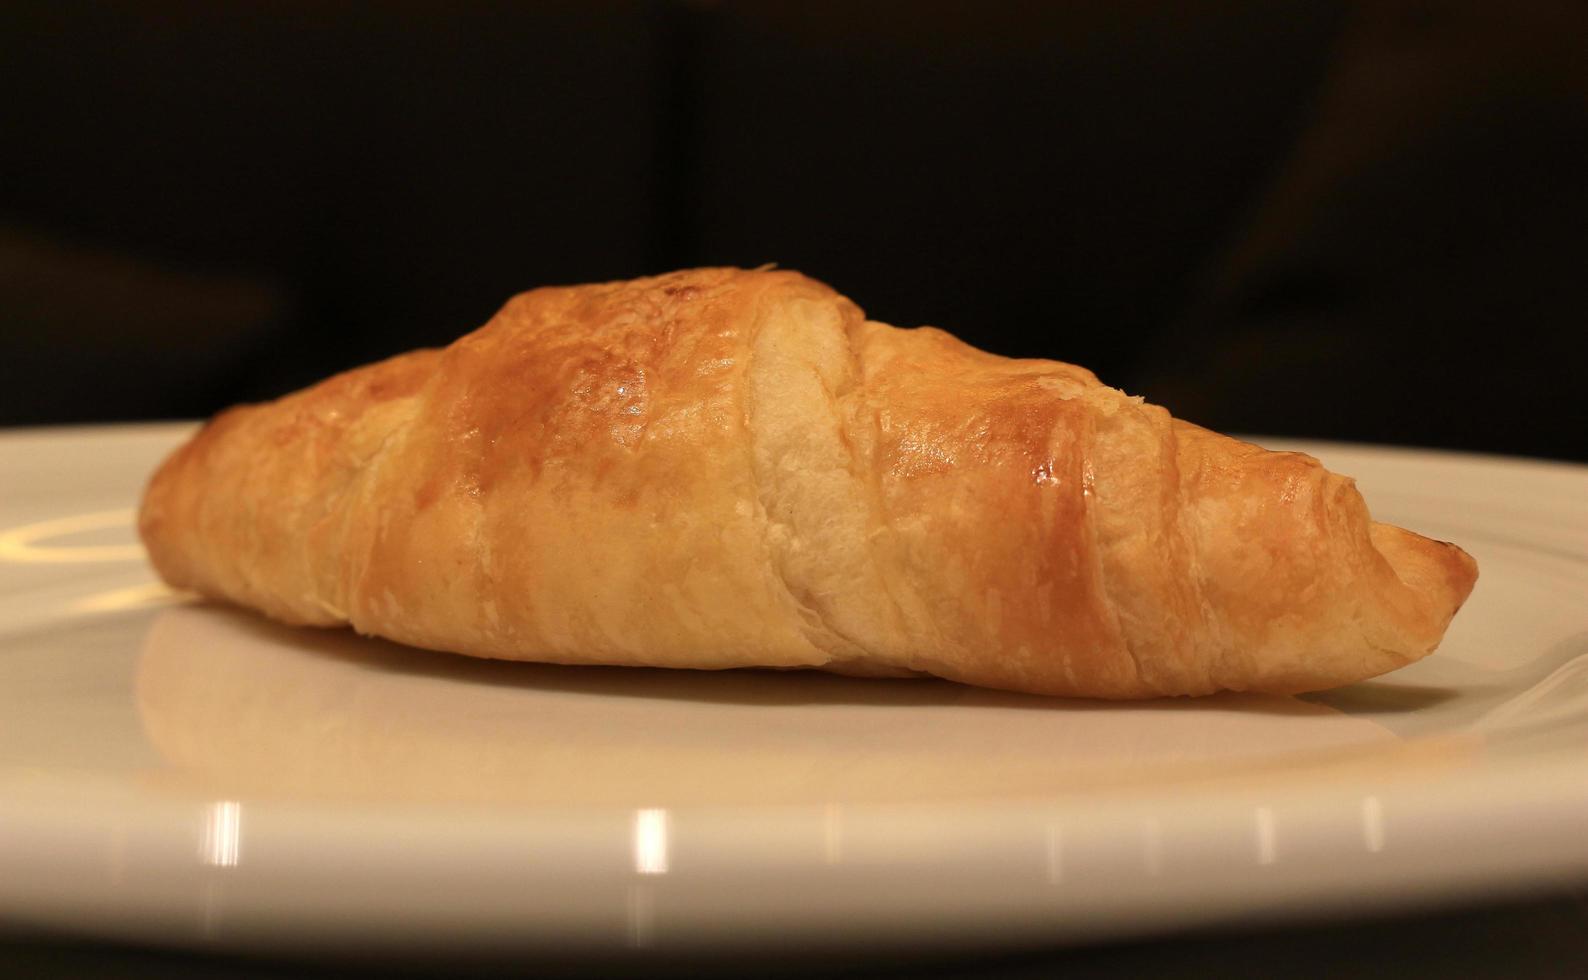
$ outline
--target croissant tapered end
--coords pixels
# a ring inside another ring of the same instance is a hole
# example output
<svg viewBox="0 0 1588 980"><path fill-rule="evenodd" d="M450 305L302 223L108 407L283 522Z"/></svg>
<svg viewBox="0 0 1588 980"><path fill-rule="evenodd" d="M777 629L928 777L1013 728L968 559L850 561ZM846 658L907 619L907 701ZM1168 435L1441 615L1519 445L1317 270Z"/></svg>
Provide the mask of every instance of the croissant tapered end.
<svg viewBox="0 0 1588 980"><path fill-rule="evenodd" d="M1433 651L1476 581L1476 563L1460 549L1374 520L1353 480L1332 472L1308 454L1271 451L1176 420L1171 425L1178 469L1177 500L1187 529L1188 566L1206 625L1202 658L1210 667L1205 682L1213 687L1287 694L1324 689L1371 678L1414 662Z"/></svg>
<svg viewBox="0 0 1588 980"><path fill-rule="evenodd" d="M364 503L357 494L371 475L371 464L417 406L416 392L433 377L437 350L417 350L338 375L270 403L236 406L217 415L161 464L146 487L138 516L138 531L155 571L170 585L253 608L291 625L337 626L346 624L346 573L358 547L346 540L350 513Z"/></svg>
<svg viewBox="0 0 1588 980"><path fill-rule="evenodd" d="M1375 522L1370 527L1371 543L1387 561L1397 577L1417 598L1415 613L1406 624L1407 639L1425 655L1437 647L1454 617L1470 595L1478 579L1478 565L1471 555L1452 543L1432 539L1393 525Z"/></svg>
<svg viewBox="0 0 1588 980"><path fill-rule="evenodd" d="M1341 619L1335 623L1325 616L1299 642L1288 643L1281 638L1252 658L1248 680L1232 682L1226 686L1275 694L1295 694L1323 690L1378 677L1413 663L1433 653L1443 641L1449 625L1474 588L1478 576L1477 563L1456 545L1427 538L1393 525L1372 522L1369 529L1370 546L1361 557L1361 566L1352 561L1345 567L1357 567L1355 589L1341 583Z"/></svg>

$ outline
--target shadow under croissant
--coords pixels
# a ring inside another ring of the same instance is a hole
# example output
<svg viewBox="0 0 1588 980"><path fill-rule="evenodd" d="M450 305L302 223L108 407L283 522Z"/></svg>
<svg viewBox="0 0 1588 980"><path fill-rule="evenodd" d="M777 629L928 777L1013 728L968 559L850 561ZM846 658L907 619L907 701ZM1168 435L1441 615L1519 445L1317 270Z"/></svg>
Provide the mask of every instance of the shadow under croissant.
<svg viewBox="0 0 1588 980"><path fill-rule="evenodd" d="M856 679L812 672L704 671L576 667L485 661L403 647L341 631L292 630L222 606L188 605L163 610L145 638L138 669L138 706L146 734L175 770L162 777L233 797L475 803L670 805L920 801L1046 795L1284 765L1398 743L1381 724L1294 698L1256 695L1118 703L1052 699L973 688L941 681Z"/></svg>
<svg viewBox="0 0 1588 980"><path fill-rule="evenodd" d="M1487 669L1455 657L1432 658L1416 665L1422 684L1391 680L1376 680L1300 696L1307 702L1372 720L1403 737L1416 737L1440 730L1463 729L1488 735L1515 734L1530 726L1560 724L1557 708L1571 714L1573 722L1581 718L1582 691L1588 688L1588 633L1579 633L1549 647L1540 654L1502 669Z"/></svg>
<svg viewBox="0 0 1588 980"><path fill-rule="evenodd" d="M748 705L847 704L886 708L940 705L1043 711L1081 711L1118 710L1119 703L1096 700L1048 697L976 687L925 676L910 678L859 678L807 669L740 668L713 670L551 664L478 658L412 647L346 630L290 627L228 606L211 604L206 607L240 634L348 663L373 672L435 678L458 682L615 697ZM1316 715L1318 710L1291 696L1225 692L1200 698L1165 698L1129 703L1132 709L1151 711L1233 711L1285 715Z"/></svg>

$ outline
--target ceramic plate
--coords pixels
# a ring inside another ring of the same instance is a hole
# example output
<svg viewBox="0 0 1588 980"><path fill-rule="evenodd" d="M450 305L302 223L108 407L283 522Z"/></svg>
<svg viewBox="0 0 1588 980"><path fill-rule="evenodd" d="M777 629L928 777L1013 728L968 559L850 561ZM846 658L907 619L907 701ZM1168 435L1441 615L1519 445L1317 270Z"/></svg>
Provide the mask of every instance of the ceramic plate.
<svg viewBox="0 0 1588 980"><path fill-rule="evenodd" d="M1477 590L1436 656L1385 678L1306 698L1235 696L1122 705L1039 699L937 683L746 671L706 673L482 663L327 631L298 631L168 593L153 581L129 525L142 481L188 426L19 431L0 436L0 923L140 941L235 948L530 949L574 956L619 950L958 949L1049 944L1251 918L1444 900L1588 873L1588 467L1319 443L1302 447L1358 481L1377 517L1464 545L1483 568Z"/></svg>

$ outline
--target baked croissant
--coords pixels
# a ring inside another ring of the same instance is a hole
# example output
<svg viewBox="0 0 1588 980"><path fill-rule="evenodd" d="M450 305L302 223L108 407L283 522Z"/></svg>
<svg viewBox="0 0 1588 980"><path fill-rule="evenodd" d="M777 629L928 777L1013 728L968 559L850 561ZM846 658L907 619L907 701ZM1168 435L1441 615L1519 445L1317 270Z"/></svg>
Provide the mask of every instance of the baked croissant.
<svg viewBox="0 0 1588 980"><path fill-rule="evenodd" d="M876 322L828 287L791 271L702 269L625 282L537 290L514 297L488 324L442 350L420 350L343 374L272 403L225 411L161 465L144 497L139 529L156 569L169 584L254 608L288 624L351 627L411 645L486 657L565 663L717 668L815 668L855 675L928 674L987 687L1054 695L1133 698L1240 690L1292 693L1346 684L1402 666L1431 652L1476 580L1476 563L1459 548L1373 521L1354 485L1303 454L1270 452L1184 423L1066 363L994 357L933 328L899 329Z"/></svg>

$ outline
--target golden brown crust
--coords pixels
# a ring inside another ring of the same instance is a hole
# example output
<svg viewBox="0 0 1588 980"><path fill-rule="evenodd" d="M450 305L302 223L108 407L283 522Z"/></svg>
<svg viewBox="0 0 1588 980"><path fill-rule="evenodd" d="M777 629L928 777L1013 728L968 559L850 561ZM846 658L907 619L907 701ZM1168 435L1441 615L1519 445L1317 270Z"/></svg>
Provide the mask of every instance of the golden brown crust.
<svg viewBox="0 0 1588 980"><path fill-rule="evenodd" d="M347 373L271 404L235 409L219 417L161 467L147 493L140 525L155 564L166 580L300 624L342 625L416 645L505 659L693 667L778 666L890 675L924 672L986 686L1051 694L1132 697L1249 689L1287 692L1331 686L1390 670L1431 651L1475 580L1475 566L1461 550L1372 522L1354 486L1302 455L1270 453L1177 421L1068 364L994 357L933 329L901 330L865 320L858 308L826 287L792 272L702 269L628 282L537 290L514 298L489 324L442 351L421 351Z"/></svg>

